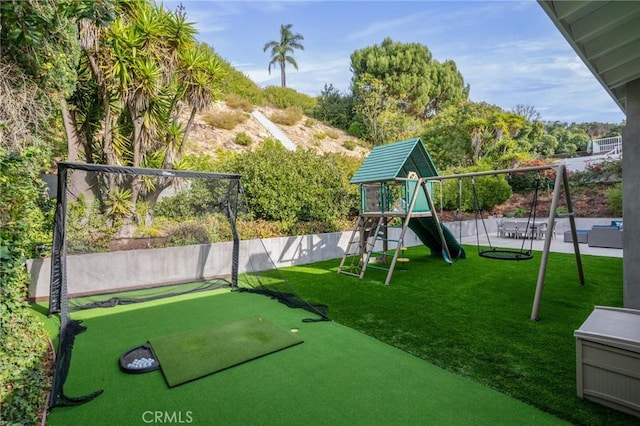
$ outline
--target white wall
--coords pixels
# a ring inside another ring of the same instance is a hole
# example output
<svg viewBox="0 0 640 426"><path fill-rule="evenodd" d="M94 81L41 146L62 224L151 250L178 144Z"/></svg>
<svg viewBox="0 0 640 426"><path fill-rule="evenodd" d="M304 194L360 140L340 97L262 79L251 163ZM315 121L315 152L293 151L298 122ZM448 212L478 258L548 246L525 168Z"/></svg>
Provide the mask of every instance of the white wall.
<svg viewBox="0 0 640 426"><path fill-rule="evenodd" d="M231 274L232 242L154 249L148 249L72 255L67 255L67 286L70 294L94 292L98 289L126 289L151 285L190 282L222 276L227 277ZM279 268L341 258L346 250L351 235L351 231L334 233L240 241L239 272L268 270L275 266ZM28 260L27 267L31 275L29 294L31 300L46 300L49 295L51 267L50 258ZM476 235L476 224L474 220L446 224L456 238ZM608 224L613 219L585 219L577 218L578 229L590 229L593 224ZM408 247L422 244L412 231L408 230L403 244ZM557 220L556 230L559 235L569 228L569 219L563 218ZM496 219L484 219L488 232L495 233L497 229ZM400 228L389 228L389 238L395 239L399 236ZM479 221L480 232L484 233L483 224ZM381 243L374 250L382 250Z"/></svg>

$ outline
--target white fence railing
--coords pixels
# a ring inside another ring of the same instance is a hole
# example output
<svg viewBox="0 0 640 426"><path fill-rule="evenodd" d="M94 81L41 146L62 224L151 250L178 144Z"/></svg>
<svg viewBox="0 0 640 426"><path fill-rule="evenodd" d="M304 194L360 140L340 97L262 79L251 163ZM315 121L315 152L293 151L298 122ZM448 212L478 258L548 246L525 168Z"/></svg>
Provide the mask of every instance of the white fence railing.
<svg viewBox="0 0 640 426"><path fill-rule="evenodd" d="M604 138L592 141L592 152L595 156L595 154L618 154L622 153L622 136L616 136L614 137Z"/></svg>

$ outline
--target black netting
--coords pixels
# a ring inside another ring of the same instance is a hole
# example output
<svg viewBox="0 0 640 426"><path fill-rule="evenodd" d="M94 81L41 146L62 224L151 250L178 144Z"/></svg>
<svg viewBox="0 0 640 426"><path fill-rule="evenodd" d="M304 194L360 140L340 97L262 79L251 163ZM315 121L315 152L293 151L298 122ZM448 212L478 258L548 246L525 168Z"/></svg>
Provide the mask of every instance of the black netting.
<svg viewBox="0 0 640 426"><path fill-rule="evenodd" d="M58 192L52 249L50 301L49 314L59 313L61 318L60 339L49 406L74 405L88 401L99 395L101 391L77 398L64 395L64 386L69 370L75 337L86 329L78 322L70 318L69 312L78 309L104 308L217 289L224 287L266 295L292 307L306 309L320 317L304 321L327 321L327 306L307 302L299 297L289 282L283 278L258 235L241 242L236 221L250 218L242 192L239 175L123 167L70 163L60 163L58 169Z"/></svg>

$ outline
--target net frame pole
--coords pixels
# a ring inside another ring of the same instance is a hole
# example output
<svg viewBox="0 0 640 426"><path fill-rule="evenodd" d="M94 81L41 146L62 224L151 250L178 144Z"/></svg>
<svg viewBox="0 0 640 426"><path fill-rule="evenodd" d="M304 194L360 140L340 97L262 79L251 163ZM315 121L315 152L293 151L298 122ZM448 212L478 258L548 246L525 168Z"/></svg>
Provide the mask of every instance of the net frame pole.
<svg viewBox="0 0 640 426"><path fill-rule="evenodd" d="M227 194L227 213L233 232L232 286L237 286L239 257L239 237L236 227L234 210L237 210L238 196L241 190L240 182L241 174L230 174L162 169L137 168L133 167L67 162L58 162L58 169L57 196L52 245L49 316L56 313L60 314L59 338L58 349L54 363L54 369L47 407L49 411L57 406L68 405L78 405L91 400L102 393L102 389L81 397L70 397L64 394L64 385L69 371L75 337L87 329L69 316L66 259L67 255L66 232L68 174L69 169L91 172L99 172L111 174L184 178L201 178L215 180L228 179L231 187L235 187L236 193L236 202L233 208L229 200L230 190Z"/></svg>

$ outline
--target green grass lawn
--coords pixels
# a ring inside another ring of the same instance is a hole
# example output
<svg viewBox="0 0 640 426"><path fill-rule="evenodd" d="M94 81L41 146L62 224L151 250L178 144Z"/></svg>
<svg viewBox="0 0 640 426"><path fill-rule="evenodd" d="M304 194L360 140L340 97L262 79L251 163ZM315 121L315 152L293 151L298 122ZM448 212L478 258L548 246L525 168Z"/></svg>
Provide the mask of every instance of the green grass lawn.
<svg viewBox="0 0 640 426"><path fill-rule="evenodd" d="M367 334L445 369L470 378L576 424L628 424L638 421L634 418L576 397L576 366L574 333L597 305L620 307L622 303L622 258L583 256L586 285L580 287L574 255L552 253L549 258L546 280L539 315L541 321L530 321L530 316L540 261L540 253L531 261L501 261L479 258L474 247L465 247L469 257L450 266L438 258L429 257L424 246L407 249L408 270L396 272L389 286L384 285L385 271L369 269L363 280L337 273L338 261L329 261L285 269L281 271L303 298L329 304L329 315L333 320Z"/></svg>

